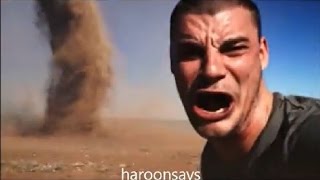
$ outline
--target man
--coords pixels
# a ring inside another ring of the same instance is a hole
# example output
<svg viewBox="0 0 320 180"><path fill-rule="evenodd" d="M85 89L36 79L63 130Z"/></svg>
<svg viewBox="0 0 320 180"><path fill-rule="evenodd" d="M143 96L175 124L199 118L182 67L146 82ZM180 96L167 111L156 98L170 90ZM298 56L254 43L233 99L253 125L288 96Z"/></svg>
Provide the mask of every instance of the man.
<svg viewBox="0 0 320 180"><path fill-rule="evenodd" d="M262 77L262 71L268 66L268 48L266 39L262 36L261 31L260 13L256 5L251 0L181 0L176 6L171 15L170 38L170 46L171 68L181 100L190 121L195 130L207 141L201 157L201 171L203 179L226 178L268 178L291 177L320 177L320 100L298 96L285 97L279 93L273 93L268 90Z"/></svg>

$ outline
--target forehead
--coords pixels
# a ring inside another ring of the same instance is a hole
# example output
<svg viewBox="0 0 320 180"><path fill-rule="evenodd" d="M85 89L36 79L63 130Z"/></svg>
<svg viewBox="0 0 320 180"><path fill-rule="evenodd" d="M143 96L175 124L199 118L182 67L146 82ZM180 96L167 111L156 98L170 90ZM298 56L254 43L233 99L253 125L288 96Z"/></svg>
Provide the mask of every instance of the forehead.
<svg viewBox="0 0 320 180"><path fill-rule="evenodd" d="M175 30L176 32L173 38L178 39L189 37L194 38L192 39L202 40L209 36L216 41L221 41L226 38L231 38L235 36L243 36L248 37L248 39L257 37L257 29L253 22L252 17L250 11L244 8L240 7L232 7L223 9L213 14L201 13L186 13L181 16L177 27Z"/></svg>

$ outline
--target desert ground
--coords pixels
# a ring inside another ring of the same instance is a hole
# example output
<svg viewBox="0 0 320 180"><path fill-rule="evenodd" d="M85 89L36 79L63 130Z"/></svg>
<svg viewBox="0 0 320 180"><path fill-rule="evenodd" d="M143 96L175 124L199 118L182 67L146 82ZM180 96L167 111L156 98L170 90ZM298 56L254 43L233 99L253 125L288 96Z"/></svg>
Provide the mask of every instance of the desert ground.
<svg viewBox="0 0 320 180"><path fill-rule="evenodd" d="M47 135L47 136L31 134L23 135L15 133L7 133L2 126L1 138L1 179L6 180L27 180L31 179L35 180L71 179L121 179L121 172L122 168L127 171L197 171L199 168L199 156L203 147L204 140L197 135L187 121L159 121L153 120L115 119L106 121L106 127L98 133L87 135Z"/></svg>

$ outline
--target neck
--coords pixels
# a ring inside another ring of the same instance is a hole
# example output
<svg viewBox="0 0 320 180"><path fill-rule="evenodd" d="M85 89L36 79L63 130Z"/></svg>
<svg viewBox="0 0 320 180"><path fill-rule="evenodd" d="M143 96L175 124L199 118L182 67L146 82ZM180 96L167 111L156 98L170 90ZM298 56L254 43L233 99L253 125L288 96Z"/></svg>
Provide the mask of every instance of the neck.
<svg viewBox="0 0 320 180"><path fill-rule="evenodd" d="M258 94L258 96L253 104L252 108L248 115L247 115L245 119L232 135L226 138L215 140L212 144L220 157L227 163L236 161L240 160L247 155L252 148L255 142L259 136L266 125L272 109L273 96L272 93L267 90L263 81L261 81L261 85Z"/></svg>

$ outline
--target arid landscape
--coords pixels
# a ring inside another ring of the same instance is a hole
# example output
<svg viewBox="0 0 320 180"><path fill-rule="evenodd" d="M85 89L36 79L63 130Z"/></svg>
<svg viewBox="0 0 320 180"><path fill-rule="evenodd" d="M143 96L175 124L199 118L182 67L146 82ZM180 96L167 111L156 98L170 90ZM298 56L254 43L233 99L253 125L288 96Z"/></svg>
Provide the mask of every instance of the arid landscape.
<svg viewBox="0 0 320 180"><path fill-rule="evenodd" d="M113 45L105 30L105 24L98 5L95 1L51 1L35 0L32 8L35 25L43 34L49 46L48 59L50 60L48 72L48 79L42 101L45 105L39 119L27 114L32 112L28 109L33 105L23 105L23 112L16 107L1 101L10 111L11 115L7 116L5 111L1 111L1 179L6 180L12 179L16 180L83 179L124 179L121 172L142 171L176 171L193 172L199 169L199 156L201 152L203 141L194 131L187 121L173 121L155 120L151 118L137 119L117 119L101 117L101 109L106 106L111 107L110 98L115 95L111 93L113 85L121 79L119 77L114 78L111 54L114 50ZM157 107L164 103L157 102L156 98L141 97L154 104L145 107L141 98L137 103L132 99L126 99L123 104L133 102L135 106L140 107L143 116L154 109L162 111ZM122 112L119 117L132 117L126 113L131 108L121 108ZM173 118L175 110L171 108L169 113ZM6 99L14 99L10 93ZM157 95L156 91L151 91L153 96ZM126 95L131 89L125 88ZM162 106L168 106L171 102L167 102ZM140 96L146 96L143 92Z"/></svg>
<svg viewBox="0 0 320 180"><path fill-rule="evenodd" d="M201 152L204 141L195 133L187 121L165 121L125 119L116 119L112 120L106 120L106 126L102 128L94 134L86 135L68 135L66 134L45 136L29 132L22 135L16 132L13 127L2 125L1 146L1 179L5 180L14 179L26 180L29 179L49 180L58 179L121 179L121 169L128 171L196 171L199 167L199 156Z"/></svg>

